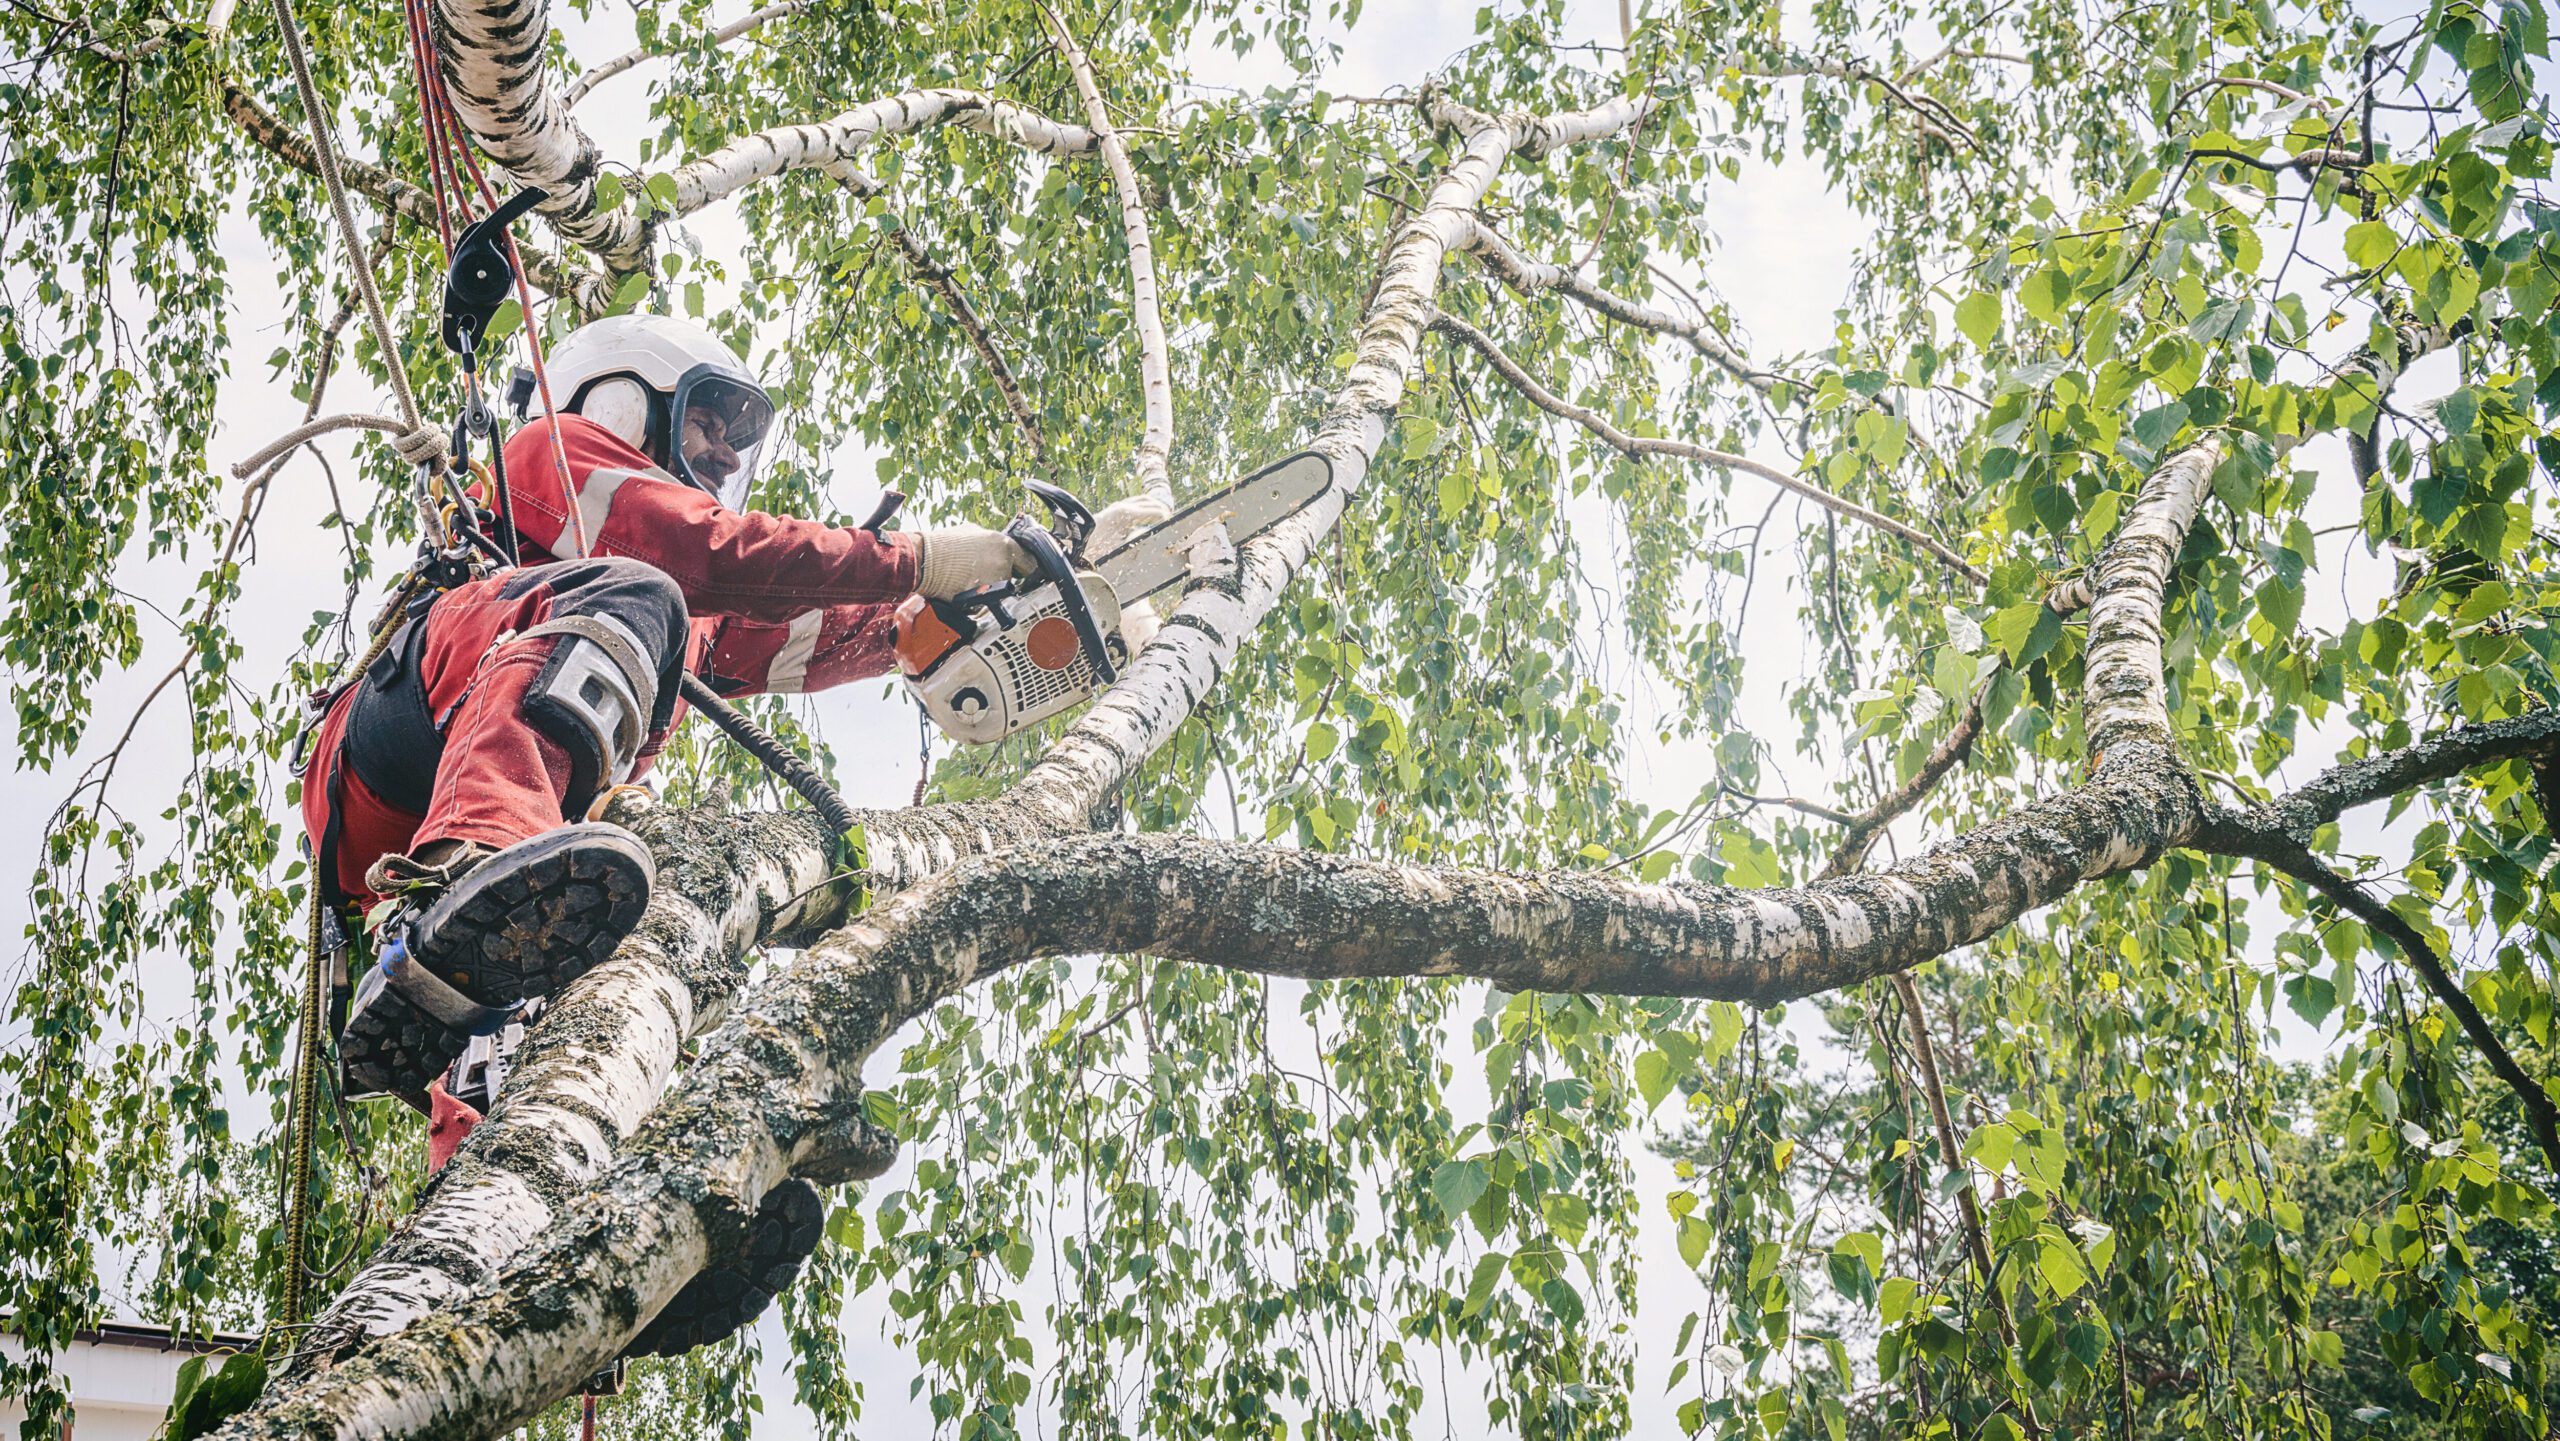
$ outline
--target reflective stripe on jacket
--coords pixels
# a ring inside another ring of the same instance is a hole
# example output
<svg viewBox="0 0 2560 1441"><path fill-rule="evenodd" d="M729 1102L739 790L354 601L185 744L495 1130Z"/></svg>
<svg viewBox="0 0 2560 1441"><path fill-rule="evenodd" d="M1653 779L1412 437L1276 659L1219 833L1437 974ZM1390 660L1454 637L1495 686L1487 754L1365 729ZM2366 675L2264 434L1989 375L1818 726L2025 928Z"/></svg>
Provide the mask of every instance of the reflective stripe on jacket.
<svg viewBox="0 0 2560 1441"><path fill-rule="evenodd" d="M893 666L893 611L917 584L917 542L911 533L874 533L798 518L728 510L711 496L677 480L618 437L578 415L533 420L519 429L506 444L506 471L526 563L582 558L551 449L550 430L556 423L589 553L639 559L665 572L681 588L692 615L694 668L720 693L814 691L884 673Z"/></svg>

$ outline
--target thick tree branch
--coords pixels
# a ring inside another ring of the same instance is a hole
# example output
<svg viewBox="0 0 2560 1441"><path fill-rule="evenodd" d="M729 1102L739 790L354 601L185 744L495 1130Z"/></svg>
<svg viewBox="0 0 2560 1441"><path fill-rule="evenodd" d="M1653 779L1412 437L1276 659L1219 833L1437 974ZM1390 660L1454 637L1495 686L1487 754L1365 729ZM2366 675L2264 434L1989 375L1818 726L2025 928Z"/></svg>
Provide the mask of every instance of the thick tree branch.
<svg viewBox="0 0 2560 1441"><path fill-rule="evenodd" d="M1670 456L1756 476L1847 519L1909 543L1970 584L1981 585L1987 578L1951 548L1909 525L1828 492L1795 475L1739 455L1675 439L1631 436L1592 410L1563 399L1538 382L1477 328L1444 312L1435 312L1431 326L1475 350L1507 381L1538 408L1579 425L1629 457Z"/></svg>
<svg viewBox="0 0 2560 1441"><path fill-rule="evenodd" d="M2336 765L2297 790L2244 811L2229 813L2233 837L2270 830L2307 844L2314 832L2350 809L2456 776L2483 765L2510 759L2534 761L2560 753L2560 710L2542 709L2502 721L2465 725L2407 747Z"/></svg>
<svg viewBox="0 0 2560 1441"><path fill-rule="evenodd" d="M628 71L659 53L642 46L636 47L585 71L566 89L562 100L566 106L575 107L598 85ZM713 31L709 39L714 46L724 45L769 23L811 9L817 0L782 0L755 10Z"/></svg>
<svg viewBox="0 0 2560 1441"><path fill-rule="evenodd" d="M2093 767L2102 769L2121 746L2167 747L2173 744L2160 658L2163 641L2161 594L2220 457L2218 441L2208 439L2167 459L2144 486L2118 532L2093 568L2084 685L2085 728Z"/></svg>
<svg viewBox="0 0 2560 1441"><path fill-rule="evenodd" d="M1174 503L1169 474L1169 455L1174 425L1169 352L1159 304L1151 234L1144 198L1123 140L1113 126L1090 61L1068 24L1045 2L1040 7L1069 66L1090 127L1098 141L1118 196L1131 276L1133 313L1139 346L1144 425L1133 463L1141 490L1170 508Z"/></svg>
<svg viewBox="0 0 2560 1441"><path fill-rule="evenodd" d="M551 35L547 0L431 0L430 17L438 64L458 117L480 150L518 183L541 186L548 194L537 208L563 236L591 252L616 274L628 273L646 262L652 226L631 205L600 212L596 204L596 185L603 172L603 155L572 115L547 66Z"/></svg>
<svg viewBox="0 0 2560 1441"><path fill-rule="evenodd" d="M905 92L868 102L825 122L778 127L745 136L673 171L676 214L688 214L724 199L747 186L793 170L824 169L833 174L878 139L951 123L1054 158L1088 154L1098 149L1095 133L976 91L942 88Z"/></svg>
<svg viewBox="0 0 2560 1441"><path fill-rule="evenodd" d="M1565 266L1528 260L1479 219L1461 246L1486 266L1487 270L1508 287L1526 296L1552 290L1623 324L1678 339L1731 376L1765 395L1790 379L1784 375L1758 367L1703 325L1661 308L1623 297L1592 284Z"/></svg>

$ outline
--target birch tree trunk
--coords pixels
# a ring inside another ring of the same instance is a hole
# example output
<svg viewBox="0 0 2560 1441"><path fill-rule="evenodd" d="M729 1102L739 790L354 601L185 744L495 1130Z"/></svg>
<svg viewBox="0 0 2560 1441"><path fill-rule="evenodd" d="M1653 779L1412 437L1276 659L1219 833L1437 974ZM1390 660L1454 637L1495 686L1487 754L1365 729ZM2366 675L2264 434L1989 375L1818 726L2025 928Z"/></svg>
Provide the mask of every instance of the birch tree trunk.
<svg viewBox="0 0 2560 1441"><path fill-rule="evenodd" d="M298 1367L348 1357L355 1347L478 1287L554 1216L561 1197L597 1176L663 1086L683 1041L716 1016L744 976L746 955L852 894L851 876L826 900L807 894L831 859L814 821L746 822L724 834L719 823L673 817L662 823L661 889L641 930L612 960L558 996L505 1096L393 1237L338 1295L297 1354ZM868 886L883 892L909 887L969 857L1077 830L1187 718L1344 511L1400 402L1437 287L1442 257L1474 224L1470 214L1514 150L1531 155L1620 131L1640 118L1646 104L1632 99L1561 117L1486 117L1442 98L1433 102L1434 120L1464 137L1464 150L1390 253L1361 332L1352 376L1313 445L1333 462L1333 487L1300 515L1243 546L1217 583L1195 584L1123 676L1003 798L864 816ZM922 92L851 113L871 118L838 134L870 136L889 123L924 124L962 111L954 92ZM824 164L841 157L814 136L791 163Z"/></svg>
<svg viewBox="0 0 2560 1441"><path fill-rule="evenodd" d="M1410 868L1278 848L1162 837L1099 837L1026 843L963 864L888 898L821 941L718 1030L605 1175L478 1291L360 1349L341 1368L285 1386L223 1434L234 1437L497 1432L527 1419L604 1364L722 1248L735 1245L769 1189L792 1174L844 1175L859 1122L861 1064L907 1021L999 970L1032 957L1088 951L1135 952L1291 976L1468 975L1520 989L1704 996L1774 1003L1907 968L1980 938L2087 881L2141 866L2201 832L2207 811L2172 746L2159 671L2163 586L2217 456L2208 444L2175 455L2153 475L2097 564L2086 703L2105 746L2087 783L1891 868L1788 891L1642 885L1583 873L1528 876ZM1371 319L1397 303L1382 285Z"/></svg>

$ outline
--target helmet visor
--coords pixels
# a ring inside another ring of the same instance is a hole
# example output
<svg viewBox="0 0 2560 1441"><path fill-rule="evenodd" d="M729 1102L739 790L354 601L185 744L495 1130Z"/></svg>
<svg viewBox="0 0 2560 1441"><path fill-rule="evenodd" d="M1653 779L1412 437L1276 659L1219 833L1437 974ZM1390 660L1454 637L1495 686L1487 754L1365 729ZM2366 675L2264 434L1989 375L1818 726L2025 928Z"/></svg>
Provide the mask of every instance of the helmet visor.
<svg viewBox="0 0 2560 1441"><path fill-rule="evenodd" d="M671 410L672 468L681 479L712 495L730 510L741 510L755 478L756 466L773 420L772 404L761 387L739 376L706 366L697 368L679 381Z"/></svg>

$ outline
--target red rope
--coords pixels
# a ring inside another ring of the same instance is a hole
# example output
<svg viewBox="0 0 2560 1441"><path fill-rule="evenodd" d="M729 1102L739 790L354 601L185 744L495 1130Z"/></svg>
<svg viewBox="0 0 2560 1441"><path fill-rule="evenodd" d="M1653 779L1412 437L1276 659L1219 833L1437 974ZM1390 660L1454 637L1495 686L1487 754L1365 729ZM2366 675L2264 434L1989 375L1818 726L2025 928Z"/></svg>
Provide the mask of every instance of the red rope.
<svg viewBox="0 0 2560 1441"><path fill-rule="evenodd" d="M582 1395L581 1422L581 1441L595 1441L597 1426L597 1397L592 1393Z"/></svg>
<svg viewBox="0 0 2560 1441"><path fill-rule="evenodd" d="M404 12L425 124L425 142L440 235L449 258L455 235L451 214L475 191L482 206L493 209L499 200L467 141L441 70L427 0L406 0ZM502 236L513 272L525 339L546 416L557 415L531 292L512 232ZM545 427L566 515L581 559L592 551L558 425ZM476 396L476 374L468 379Z"/></svg>

